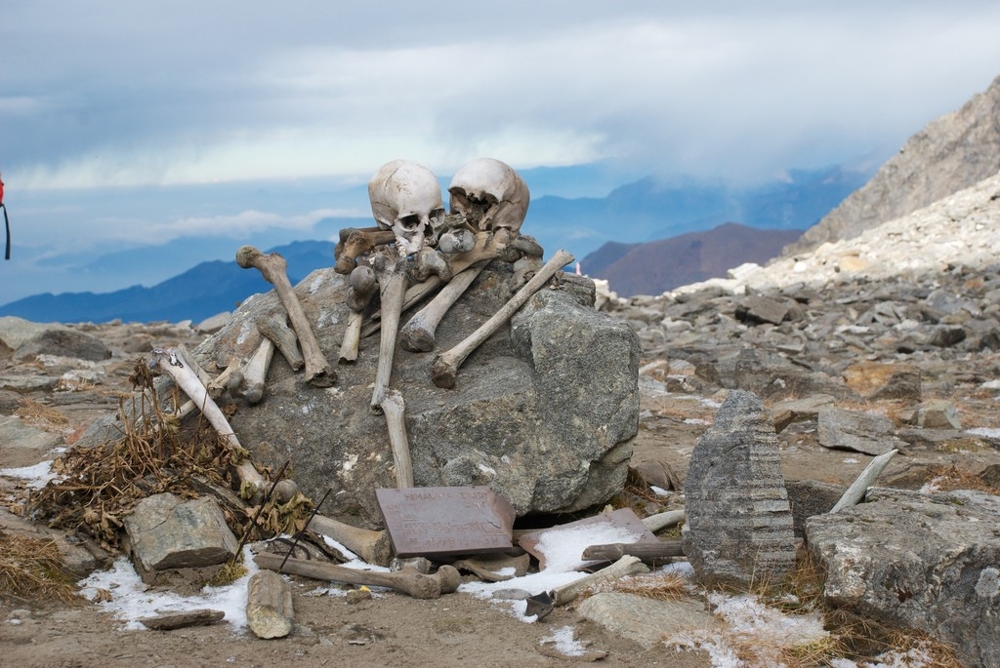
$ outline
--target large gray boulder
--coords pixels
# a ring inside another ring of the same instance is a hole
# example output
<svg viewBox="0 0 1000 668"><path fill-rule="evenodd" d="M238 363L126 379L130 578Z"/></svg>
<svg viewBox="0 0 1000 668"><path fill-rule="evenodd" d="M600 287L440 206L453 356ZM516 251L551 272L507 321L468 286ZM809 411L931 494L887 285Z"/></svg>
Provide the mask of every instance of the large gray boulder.
<svg viewBox="0 0 1000 668"><path fill-rule="evenodd" d="M1000 497L974 491L926 494L910 491L878 488L869 490L865 503L831 514L815 516L805 520L809 550L825 572L824 596L827 603L903 627L917 628L954 645L967 666L1000 666L1000 538L995 527L1000 526Z"/></svg>
<svg viewBox="0 0 1000 668"><path fill-rule="evenodd" d="M590 280L561 273L557 289L546 288L534 296L511 321L463 363L453 390L433 385L430 370L435 353L412 353L396 346L391 387L400 391L406 403L406 423L416 486L488 485L511 502L518 514L568 512L604 502L622 489L639 420L638 374L639 341L625 322L593 310L594 287ZM255 461L276 468L289 459L292 475L305 493L316 500L333 489L321 512L358 524L378 526L382 518L373 492L378 488L396 486L385 417L369 408L378 355L379 335L363 337L357 361L350 365L336 365L347 316L345 278L331 269L314 271L295 288L323 351L340 376L334 388L311 387L277 353L270 369L264 400L254 406L238 401L230 424ZM484 271L464 297L448 313L437 331L437 352L450 349L494 313L510 297L510 265L497 264ZM274 291L246 300L225 326L194 352L205 367L234 355L247 359L261 339L254 326L257 315L281 309Z"/></svg>

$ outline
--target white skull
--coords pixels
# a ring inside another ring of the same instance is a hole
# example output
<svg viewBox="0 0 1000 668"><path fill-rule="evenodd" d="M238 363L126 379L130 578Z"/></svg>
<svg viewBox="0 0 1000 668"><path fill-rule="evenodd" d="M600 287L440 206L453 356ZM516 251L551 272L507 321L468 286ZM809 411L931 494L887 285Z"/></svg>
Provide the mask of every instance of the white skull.
<svg viewBox="0 0 1000 668"><path fill-rule="evenodd" d="M494 230L498 228L508 228L515 236L522 225L529 205L530 195L527 185L516 171L501 161L490 158L481 158L466 163L455 174L449 187L451 212L464 215L469 223L480 230Z"/></svg>
<svg viewBox="0 0 1000 668"><path fill-rule="evenodd" d="M415 253L425 245L425 235L432 232L444 215L444 210L439 182L431 171L418 163L402 160L394 160L382 166L370 181L368 187L373 216L382 229L390 229L395 233L397 245L401 254L408 255Z"/></svg>

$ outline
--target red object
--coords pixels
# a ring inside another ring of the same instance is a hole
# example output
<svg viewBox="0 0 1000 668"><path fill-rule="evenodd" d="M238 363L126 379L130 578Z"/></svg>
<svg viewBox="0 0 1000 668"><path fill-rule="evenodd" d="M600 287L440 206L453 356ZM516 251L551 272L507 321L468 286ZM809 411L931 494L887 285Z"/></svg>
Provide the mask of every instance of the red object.
<svg viewBox="0 0 1000 668"><path fill-rule="evenodd" d="M3 200L3 183L1 178L0 180L0 204L2 204Z"/></svg>

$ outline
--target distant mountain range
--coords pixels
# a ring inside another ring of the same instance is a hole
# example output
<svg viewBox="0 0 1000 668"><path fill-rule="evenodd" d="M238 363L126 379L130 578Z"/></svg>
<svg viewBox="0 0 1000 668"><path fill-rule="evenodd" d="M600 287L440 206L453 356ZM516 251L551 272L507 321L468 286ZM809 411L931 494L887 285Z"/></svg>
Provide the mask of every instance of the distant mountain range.
<svg viewBox="0 0 1000 668"><path fill-rule="evenodd" d="M729 269L746 262L764 263L780 254L783 247L795 241L803 230L761 230L734 223L727 223L705 232L692 232L663 240L641 244L623 244L609 243L585 258L581 264L582 273L608 280L611 289L620 295L631 296L639 294L657 295L675 288L715 277L724 277Z"/></svg>
<svg viewBox="0 0 1000 668"><path fill-rule="evenodd" d="M531 202L523 231L535 237L550 254L558 248L567 249L580 259L585 272L596 277L607 271L618 294L653 293L705 278L746 261L766 261L779 236L783 244L792 241L866 181L869 175L835 167L817 171L796 171L762 186L736 188L720 183L698 181L663 183L649 177L617 188L603 198L564 198L547 195ZM193 258L187 265L193 267L150 288L137 285L116 291L31 295L0 307L0 313L42 322L102 322L116 319L135 322L198 320L232 309L249 295L272 289L255 271L243 270L233 260L200 262ZM220 249L231 245L230 258L244 242L284 255L293 284L315 269L333 265L333 243L328 240L306 240L274 246L274 233L238 242L209 236L202 241L178 240L165 245L120 251L90 260L82 271L135 276L137 269L155 262L159 266L184 266L185 259L200 251L202 258L220 256ZM330 240L341 227L371 225L371 219L328 219L318 222L311 233ZM713 229L733 221L741 223L699 241L690 237L678 242L653 244L645 251L637 245ZM784 231L785 236L751 234L751 228ZM698 261L691 253L692 242L701 249ZM627 277L629 263L641 276Z"/></svg>

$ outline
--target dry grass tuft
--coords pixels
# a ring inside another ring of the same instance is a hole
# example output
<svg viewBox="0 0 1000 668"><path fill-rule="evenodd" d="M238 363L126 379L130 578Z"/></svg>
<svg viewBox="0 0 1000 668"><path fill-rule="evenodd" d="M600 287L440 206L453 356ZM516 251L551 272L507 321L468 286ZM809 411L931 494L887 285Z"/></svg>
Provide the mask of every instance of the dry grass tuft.
<svg viewBox="0 0 1000 668"><path fill-rule="evenodd" d="M14 414L22 419L26 422L38 426L64 426L68 424L69 420L62 412L55 408L43 404L28 398L20 400L19 405Z"/></svg>
<svg viewBox="0 0 1000 668"><path fill-rule="evenodd" d="M0 598L9 598L20 601L43 603L57 600L67 603L78 602L74 579L64 568L61 555L55 543L51 540L6 534L0 530Z"/></svg>
<svg viewBox="0 0 1000 668"><path fill-rule="evenodd" d="M991 494L997 494L999 490L995 487L986 483L979 475L958 468L954 463L949 466L943 466L934 468L929 471L930 481L936 490L944 492L958 490L973 490L985 492Z"/></svg>
<svg viewBox="0 0 1000 668"><path fill-rule="evenodd" d="M611 592L632 594L662 601L677 600L690 597L693 593L691 585L682 575L671 573L656 573L648 575L629 576L608 581L598 583L586 591L584 596Z"/></svg>

